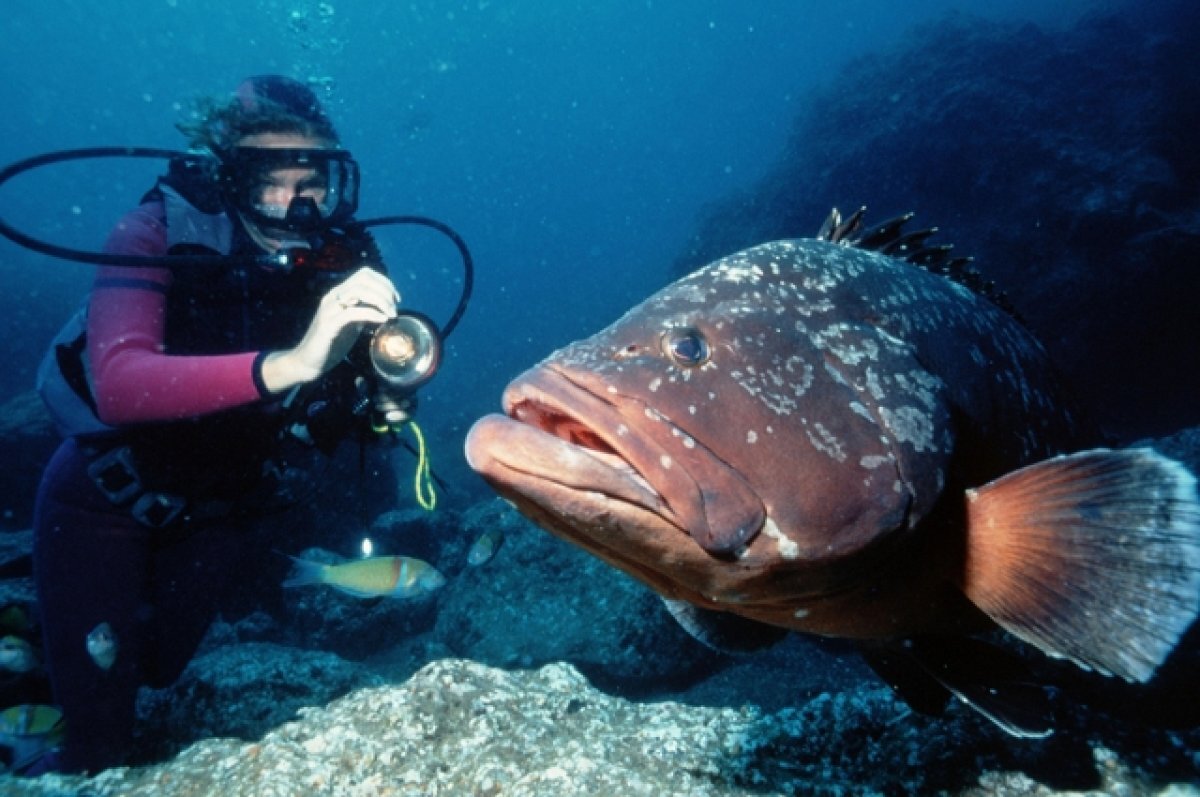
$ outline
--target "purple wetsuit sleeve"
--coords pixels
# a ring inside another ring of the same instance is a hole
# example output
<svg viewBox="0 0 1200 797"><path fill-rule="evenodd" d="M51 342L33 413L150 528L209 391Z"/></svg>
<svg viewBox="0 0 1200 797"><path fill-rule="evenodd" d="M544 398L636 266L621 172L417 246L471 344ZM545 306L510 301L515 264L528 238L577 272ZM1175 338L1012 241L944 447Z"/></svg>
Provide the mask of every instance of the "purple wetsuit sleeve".
<svg viewBox="0 0 1200 797"><path fill-rule="evenodd" d="M116 425L179 419L207 414L255 402L266 395L259 374L261 352L253 351L223 355L177 356L164 352L166 293L172 281L169 269L133 267L103 267L95 278L88 313L87 351L99 418L106 423ZM139 255L165 255L167 242L161 203L148 203L126 215L112 232L104 250L109 252Z"/></svg>

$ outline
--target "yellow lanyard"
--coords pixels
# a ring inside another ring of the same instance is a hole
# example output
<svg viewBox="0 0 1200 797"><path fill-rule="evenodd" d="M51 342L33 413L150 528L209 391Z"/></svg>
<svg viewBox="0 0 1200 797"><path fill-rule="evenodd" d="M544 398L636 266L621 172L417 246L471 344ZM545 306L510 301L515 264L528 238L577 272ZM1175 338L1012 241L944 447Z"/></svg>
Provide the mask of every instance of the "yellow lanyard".
<svg viewBox="0 0 1200 797"><path fill-rule="evenodd" d="M415 421L410 420L408 424L417 440L418 452L418 462L414 478L414 489L418 504L427 511L432 511L436 505L437 498L431 474L430 462L424 437L419 427Z"/></svg>

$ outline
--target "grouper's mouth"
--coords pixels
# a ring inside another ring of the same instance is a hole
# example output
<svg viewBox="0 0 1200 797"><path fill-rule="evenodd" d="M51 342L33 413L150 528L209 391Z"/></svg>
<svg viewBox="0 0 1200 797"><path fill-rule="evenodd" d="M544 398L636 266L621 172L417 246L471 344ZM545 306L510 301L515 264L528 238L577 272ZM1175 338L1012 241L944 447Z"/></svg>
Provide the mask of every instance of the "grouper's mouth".
<svg viewBox="0 0 1200 797"><path fill-rule="evenodd" d="M552 366L538 367L521 376L506 389L503 404L506 415L489 415L477 422L467 437L466 451L469 464L503 494L521 504L535 503L543 515L557 517L583 535L627 532L630 525L674 527L675 536L683 532L710 555L727 556L750 542L761 528L766 515L760 499L734 468L692 440L663 415L643 402L622 394L586 375L572 374Z"/></svg>

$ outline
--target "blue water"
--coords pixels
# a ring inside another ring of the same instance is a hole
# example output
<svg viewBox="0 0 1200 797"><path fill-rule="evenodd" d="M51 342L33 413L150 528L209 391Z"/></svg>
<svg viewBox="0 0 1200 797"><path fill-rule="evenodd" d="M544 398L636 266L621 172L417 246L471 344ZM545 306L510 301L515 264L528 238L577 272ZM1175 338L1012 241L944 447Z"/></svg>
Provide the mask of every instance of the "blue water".
<svg viewBox="0 0 1200 797"><path fill-rule="evenodd" d="M188 99L225 93L248 74L279 72L314 81L365 174L361 216L424 213L448 222L467 239L477 262L476 292L469 314L453 337L443 374L422 393L421 417L434 443L435 467L461 484L473 483L461 461L460 441L472 419L495 408L505 381L564 342L596 330L667 279L670 267L705 207L760 177L780 154L798 111L854 57L899 46L916 26L948 13L1027 19L1053 29L1107 4L1082 0L955 0L814 2L687 0L582 3L547 0L376 3L263 0L219 4L189 0L113 3L9 0L0 55L0 163L60 148L121 144L179 148L183 140L172 128ZM121 161L59 167L21 178L0 189L0 215L58 243L96 248L111 223L152 183L153 167ZM36 360L58 325L88 288L90 267L49 259L0 240L2 400L31 388ZM459 270L452 249L428 233L407 231L382 235L389 266L408 304L443 319L454 303Z"/></svg>

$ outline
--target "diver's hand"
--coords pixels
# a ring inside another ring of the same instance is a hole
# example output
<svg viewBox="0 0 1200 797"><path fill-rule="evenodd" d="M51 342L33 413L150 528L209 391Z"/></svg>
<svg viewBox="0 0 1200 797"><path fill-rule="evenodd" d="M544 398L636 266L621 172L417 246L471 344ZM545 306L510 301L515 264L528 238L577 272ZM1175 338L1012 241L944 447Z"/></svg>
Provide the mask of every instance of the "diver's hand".
<svg viewBox="0 0 1200 797"><path fill-rule="evenodd" d="M270 353L262 362L261 378L265 387L272 393L284 392L298 385L313 381L328 372L344 358L365 326L381 324L396 316L400 295L387 276L364 266L323 296L308 329L299 344L295 348Z"/></svg>

